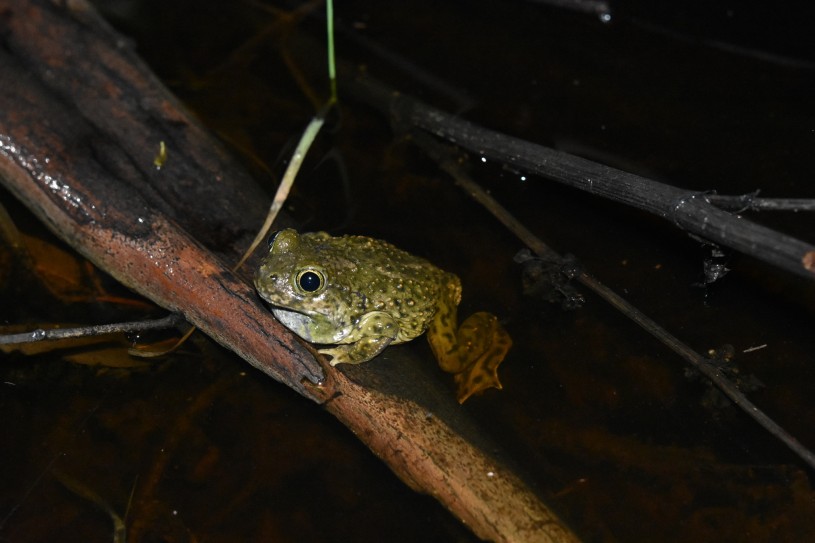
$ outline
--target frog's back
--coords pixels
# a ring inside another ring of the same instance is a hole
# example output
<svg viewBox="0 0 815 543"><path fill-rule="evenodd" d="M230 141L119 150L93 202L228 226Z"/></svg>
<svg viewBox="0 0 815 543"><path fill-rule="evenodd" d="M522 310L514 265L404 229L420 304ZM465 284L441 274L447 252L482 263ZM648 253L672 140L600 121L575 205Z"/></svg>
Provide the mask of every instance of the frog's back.
<svg viewBox="0 0 815 543"><path fill-rule="evenodd" d="M326 236L312 240L324 256L324 263L334 269L333 275L344 288L362 293L366 302L365 311L385 311L399 322L400 330L395 343L407 341L423 333L438 308L438 302L451 283L458 284L458 279L452 274L443 271L422 258L414 256L384 241L363 236L346 236L335 238Z"/></svg>

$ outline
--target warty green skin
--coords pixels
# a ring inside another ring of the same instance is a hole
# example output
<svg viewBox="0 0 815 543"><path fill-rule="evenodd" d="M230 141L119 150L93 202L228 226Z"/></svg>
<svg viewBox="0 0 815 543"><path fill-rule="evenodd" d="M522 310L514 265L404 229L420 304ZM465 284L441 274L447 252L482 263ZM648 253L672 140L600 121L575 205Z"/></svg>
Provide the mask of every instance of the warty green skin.
<svg viewBox="0 0 815 543"><path fill-rule="evenodd" d="M362 236L333 237L324 232L299 234L289 228L274 235L269 252L256 273L255 285L261 297L272 305L274 314L283 324L309 342L335 345L339 347L320 351L333 356L331 364L364 362L374 357L389 345L409 341L422 334L439 311L452 314L451 328L455 329L455 309L460 300L461 290L459 279L424 260L401 250L386 242ZM300 280L305 272L314 272L323 279L318 288L311 293L303 289Z"/></svg>

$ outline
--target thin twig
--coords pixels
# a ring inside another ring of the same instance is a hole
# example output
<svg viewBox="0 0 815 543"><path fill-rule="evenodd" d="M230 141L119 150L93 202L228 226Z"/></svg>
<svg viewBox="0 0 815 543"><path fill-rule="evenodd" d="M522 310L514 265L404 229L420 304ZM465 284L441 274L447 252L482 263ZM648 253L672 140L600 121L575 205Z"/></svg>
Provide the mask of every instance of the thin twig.
<svg viewBox="0 0 815 543"><path fill-rule="evenodd" d="M96 336L115 333L128 333L171 328L184 321L181 315L174 313L159 319L137 321L60 329L37 329L29 332L14 334L0 335L0 345L33 343L41 341L65 339L79 337Z"/></svg>
<svg viewBox="0 0 815 543"><path fill-rule="evenodd" d="M811 467L815 469L815 455L750 401L714 364L675 337L646 315L582 269L575 277L579 282L609 303L677 354L715 384L723 393L771 434L780 440ZM540 257L561 258L557 253L537 237L488 194L464 172L449 150L431 137L421 133L414 136L414 141L438 163L443 170L453 177L456 183L475 200L481 204Z"/></svg>

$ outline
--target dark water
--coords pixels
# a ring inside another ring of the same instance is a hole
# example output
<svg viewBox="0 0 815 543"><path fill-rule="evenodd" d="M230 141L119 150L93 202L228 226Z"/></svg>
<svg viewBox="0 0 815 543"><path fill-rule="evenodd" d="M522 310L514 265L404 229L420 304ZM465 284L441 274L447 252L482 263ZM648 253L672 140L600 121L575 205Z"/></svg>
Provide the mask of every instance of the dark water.
<svg viewBox="0 0 815 543"><path fill-rule="evenodd" d="M305 228L360 233L387 239L461 276L465 291L461 314L487 308L503 319L516 344L501 370L504 391L489 391L465 405L518 464L529 482L586 541L803 541L815 530L814 471L685 368L680 359L588 292L584 308L570 312L523 297L514 253L522 246L411 145L393 136L385 119L341 92L343 116L322 136L291 200L290 212ZM401 89L482 125L681 187L736 195L761 189L763 196L814 197L812 150L815 143L815 59L804 30L809 8L786 6L783 12L756 4L685 4L657 10L647 3L613 3L611 21L534 2L344 2L335 9L348 34L339 41L338 52ZM464 541L475 539L431 499L411 492L331 417L200 337L181 353L147 369L113 369L68 363L62 356L3 355L2 411L4 415L0 537L8 541L55 541L69 532L84 542L110 539L110 519L81 489L90 489L123 517L131 490L149 492L156 506L135 520L144 541ZM699 286L706 248L663 220L474 158L470 171L500 202L557 251L574 254L592 273L699 352L732 344L738 371L753 401L804 444L815 449L813 283L738 254L726 253L727 277L706 289ZM276 41L275 16L247 2L102 3L114 23L132 37L150 65L266 183L263 170L251 156L279 171L279 159L315 110L285 65L324 64ZM49 320L50 297L34 289L6 288L2 318L12 322ZM811 242L815 221L810 213L764 213L745 216ZM75 303L53 312L63 320L104 321L119 315L104 304ZM306 18L290 30L321 36L319 17ZM22 210L11 207L19 228L42 235ZM318 96L325 97L325 80L310 79ZM420 68L444 84L419 82ZM397 55L410 65L397 66L388 56ZM401 347L428 352L423 344Z"/></svg>

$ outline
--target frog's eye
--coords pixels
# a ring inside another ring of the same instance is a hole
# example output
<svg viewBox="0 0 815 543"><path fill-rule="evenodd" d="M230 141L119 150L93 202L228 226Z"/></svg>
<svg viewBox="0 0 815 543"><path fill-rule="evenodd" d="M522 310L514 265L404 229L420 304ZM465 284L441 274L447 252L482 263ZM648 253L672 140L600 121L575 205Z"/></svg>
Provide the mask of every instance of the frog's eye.
<svg viewBox="0 0 815 543"><path fill-rule="evenodd" d="M313 270L306 270L299 273L297 277L297 286L305 292L314 292L323 287L325 281L324 277L320 272Z"/></svg>

